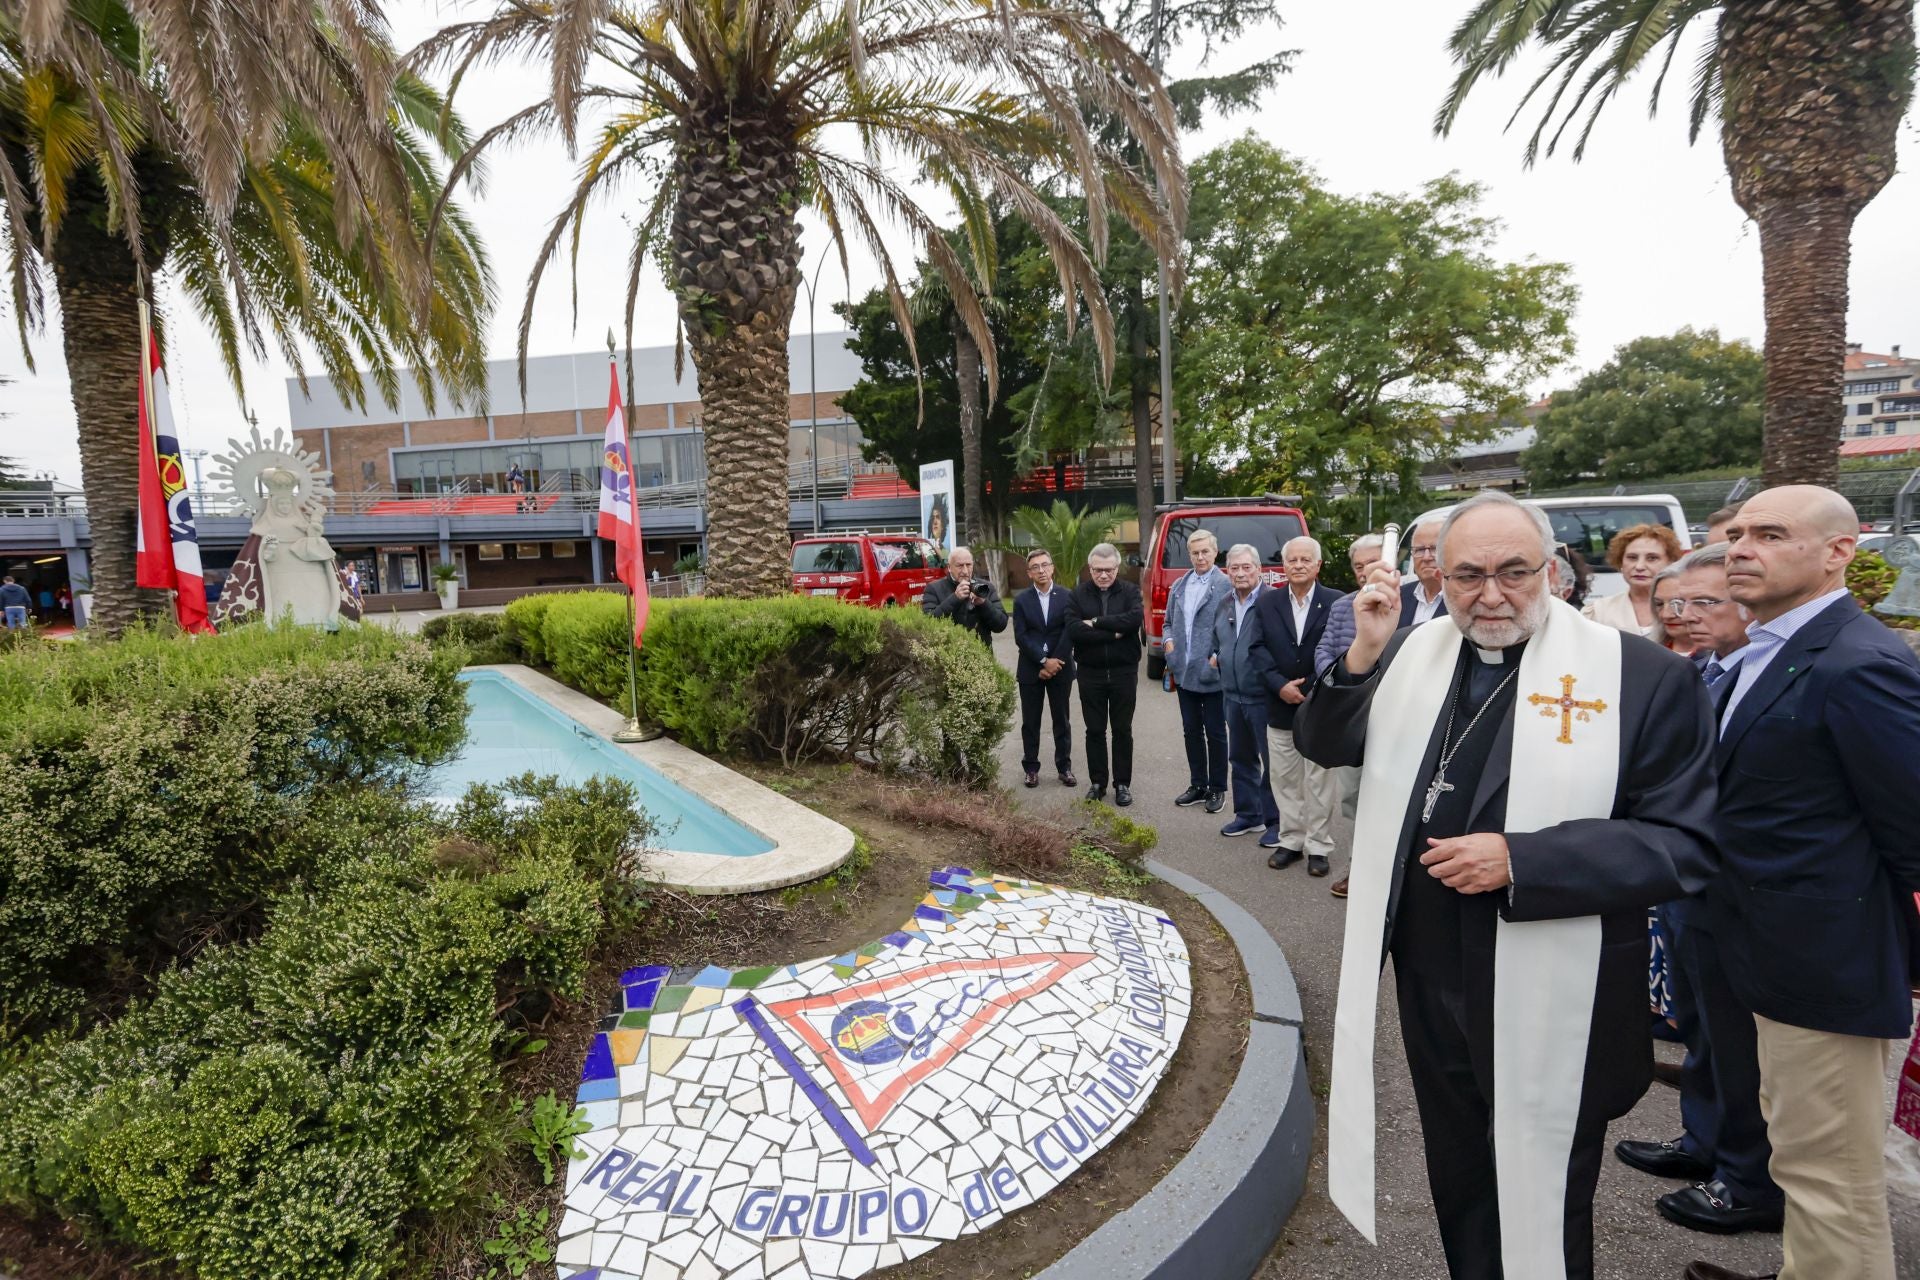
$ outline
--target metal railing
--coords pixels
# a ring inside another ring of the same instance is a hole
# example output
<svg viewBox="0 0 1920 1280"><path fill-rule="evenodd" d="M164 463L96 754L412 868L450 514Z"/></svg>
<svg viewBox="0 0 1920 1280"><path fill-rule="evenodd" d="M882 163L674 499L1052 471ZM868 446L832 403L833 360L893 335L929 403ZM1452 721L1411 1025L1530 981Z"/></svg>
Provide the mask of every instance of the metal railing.
<svg viewBox="0 0 1920 1280"><path fill-rule="evenodd" d="M84 517L87 510L84 494L56 494L34 491L0 491L0 518L45 519L49 518Z"/></svg>

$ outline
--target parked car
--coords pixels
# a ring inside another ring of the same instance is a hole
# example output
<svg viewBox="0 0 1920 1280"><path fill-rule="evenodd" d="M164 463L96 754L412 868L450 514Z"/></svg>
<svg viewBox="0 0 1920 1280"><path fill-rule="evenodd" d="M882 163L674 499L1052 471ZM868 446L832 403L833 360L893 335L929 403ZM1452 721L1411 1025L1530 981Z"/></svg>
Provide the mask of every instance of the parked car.
<svg viewBox="0 0 1920 1280"><path fill-rule="evenodd" d="M1613 536L1623 529L1648 523L1665 525L1674 531L1684 549L1696 544L1683 510L1676 497L1666 494L1628 494L1526 499L1547 513L1557 540L1580 552L1591 570L1588 597L1606 596L1623 593L1627 587L1621 575L1606 560L1607 547ZM1419 520L1445 515L1450 507L1439 507L1423 514ZM1410 572L1410 562L1402 566L1404 572Z"/></svg>
<svg viewBox="0 0 1920 1280"><path fill-rule="evenodd" d="M917 606L927 584L945 572L944 558L934 544L914 534L845 534L807 537L794 541L791 562L793 589L796 594L837 597L848 602L876 607Z"/></svg>
<svg viewBox="0 0 1920 1280"><path fill-rule="evenodd" d="M1164 673L1164 624L1170 590L1191 566L1186 539L1202 527L1218 538L1221 565L1229 548L1245 542L1260 553L1263 581L1274 584L1284 581L1281 552L1286 542L1307 532L1306 518L1295 497L1269 495L1251 498L1192 498L1154 507L1154 527L1144 556L1136 558L1141 570L1141 589L1147 605L1148 677L1158 681Z"/></svg>

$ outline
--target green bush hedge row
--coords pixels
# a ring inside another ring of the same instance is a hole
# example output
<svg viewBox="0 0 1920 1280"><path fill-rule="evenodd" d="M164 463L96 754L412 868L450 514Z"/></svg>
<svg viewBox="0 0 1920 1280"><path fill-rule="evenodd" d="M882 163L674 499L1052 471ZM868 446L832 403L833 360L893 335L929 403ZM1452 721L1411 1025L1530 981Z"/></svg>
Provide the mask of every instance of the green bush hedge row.
<svg viewBox="0 0 1920 1280"><path fill-rule="evenodd" d="M255 944L214 948L190 969L167 973L152 1000L85 1037L51 1036L20 1053L0 1076L0 1202L26 1213L53 1211L147 1250L206 1280L369 1280L394 1274L404 1259L406 1225L454 1204L510 1138L516 1109L501 1087L500 1067L555 997L579 997L595 942L614 915L638 909L635 857L648 832L626 783L595 781L576 788L524 779L506 788L528 805L476 788L450 816L406 804L388 789L343 789L312 809L300 839L353 851L275 903L268 929Z"/></svg>
<svg viewBox="0 0 1920 1280"><path fill-rule="evenodd" d="M804 596L747 601L694 599L654 602L639 661L638 686L642 712L698 750L782 759L855 758L959 780L987 777L996 769L995 748L1010 726L1015 697L1013 680L976 638L951 624L910 612L873 610ZM627 700L627 618L625 600L618 593L592 592L523 597L507 606L505 634L533 663L548 667L562 681L618 706Z"/></svg>
<svg viewBox="0 0 1920 1280"><path fill-rule="evenodd" d="M140 991L145 976L208 940L257 927L260 904L332 850L284 839L316 796L337 785L394 780L414 764L444 757L463 736L465 701L457 677L458 656L376 627L329 634L304 629L255 627L197 640L137 631L112 644L70 643L0 653L0 1043L81 1015L91 999L112 1001Z"/></svg>

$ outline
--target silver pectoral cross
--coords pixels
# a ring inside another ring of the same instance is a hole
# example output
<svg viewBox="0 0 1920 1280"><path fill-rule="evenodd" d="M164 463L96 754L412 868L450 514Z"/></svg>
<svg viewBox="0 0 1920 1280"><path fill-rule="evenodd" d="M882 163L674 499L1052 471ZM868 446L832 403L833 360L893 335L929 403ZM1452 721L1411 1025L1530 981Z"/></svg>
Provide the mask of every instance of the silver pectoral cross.
<svg viewBox="0 0 1920 1280"><path fill-rule="evenodd" d="M1426 793L1422 814L1423 823L1431 820L1435 808L1442 794L1456 789L1445 780L1444 766L1436 774Z"/></svg>

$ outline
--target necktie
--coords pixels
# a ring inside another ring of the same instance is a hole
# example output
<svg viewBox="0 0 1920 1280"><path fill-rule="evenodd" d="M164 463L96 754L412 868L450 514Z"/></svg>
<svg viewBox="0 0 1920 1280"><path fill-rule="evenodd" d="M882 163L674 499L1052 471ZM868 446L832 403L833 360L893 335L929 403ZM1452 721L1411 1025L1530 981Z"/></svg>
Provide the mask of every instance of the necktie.
<svg viewBox="0 0 1920 1280"><path fill-rule="evenodd" d="M1709 659L1702 673L1703 679L1707 687L1711 689L1727 674L1725 668L1715 659Z"/></svg>

